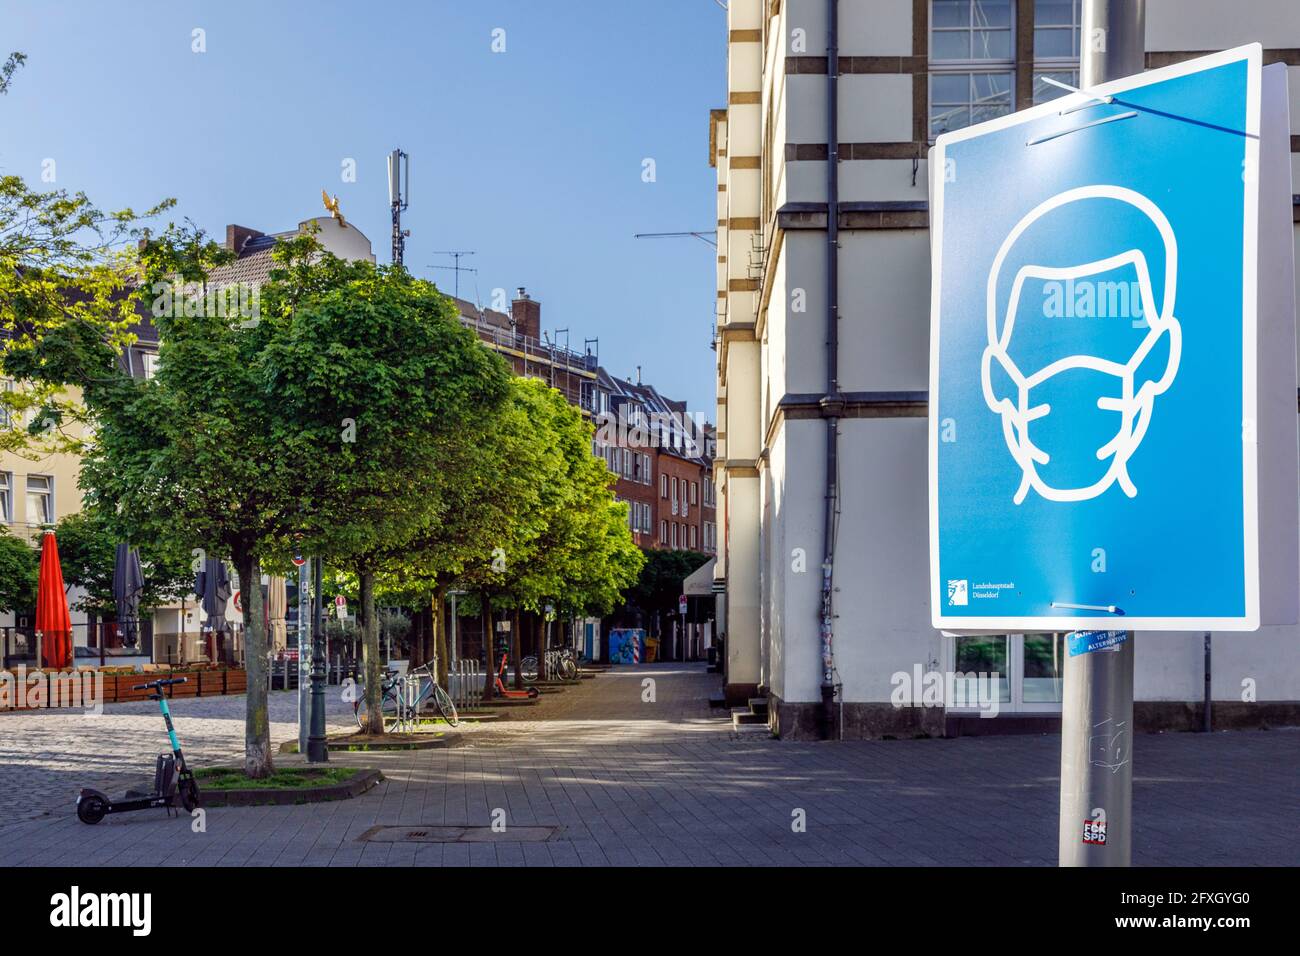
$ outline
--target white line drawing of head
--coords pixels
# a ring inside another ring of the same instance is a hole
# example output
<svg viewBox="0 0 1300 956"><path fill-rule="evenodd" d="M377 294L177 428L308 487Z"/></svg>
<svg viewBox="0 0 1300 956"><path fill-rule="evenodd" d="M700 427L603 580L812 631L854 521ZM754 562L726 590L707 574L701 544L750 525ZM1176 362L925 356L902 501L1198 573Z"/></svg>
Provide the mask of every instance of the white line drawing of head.
<svg viewBox="0 0 1300 956"><path fill-rule="evenodd" d="M1019 506L1031 488L1050 501L1073 502L1094 499L1116 482L1130 499L1138 492L1127 471L1128 461L1146 434L1156 397L1167 390L1177 374L1181 352L1181 327L1174 315L1177 269L1177 245L1173 230L1163 212L1147 197L1126 188L1110 185L1090 185L1062 192L1031 210L1009 233L994 259L987 285L986 318L989 343L982 356L981 377L984 398L990 410L1001 415L1004 441L1023 474L1013 500ZM1036 370L1021 370L1008 354L1021 289L1027 279L1064 281L1098 274L1131 265L1136 275L1148 333L1128 360L1123 364L1091 355L1071 354ZM1105 198L1126 203L1140 211L1156 228L1164 243L1165 272L1162 301L1158 309L1146 257L1137 248L1107 258L1066 267L1024 266L1016 273L1004 318L997 307L999 275L1006 259L1020 236L1044 215L1067 204ZM1098 408L1121 413L1118 433L1095 452L1099 461L1111 460L1103 476L1085 487L1057 488L1045 483L1037 468L1048 463L1049 455L1034 445L1029 436L1030 423L1051 413L1050 404L1029 405L1029 391L1053 376L1067 370L1083 368L1101 372L1120 379L1120 397L1098 397ZM1167 335L1169 358L1161 376L1135 384L1135 374L1154 347ZM1016 388L1015 400L998 394L992 379L995 361Z"/></svg>

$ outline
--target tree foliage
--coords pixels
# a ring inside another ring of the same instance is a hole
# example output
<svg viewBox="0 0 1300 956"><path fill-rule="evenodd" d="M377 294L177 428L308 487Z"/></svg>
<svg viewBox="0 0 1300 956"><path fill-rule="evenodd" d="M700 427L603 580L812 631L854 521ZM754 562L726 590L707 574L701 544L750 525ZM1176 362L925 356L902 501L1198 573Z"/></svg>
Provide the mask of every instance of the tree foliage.
<svg viewBox="0 0 1300 956"><path fill-rule="evenodd" d="M116 523L102 506L93 505L79 512L64 516L55 527L63 575L66 583L83 589L85 593L73 608L111 617L117 612L113 584L117 544L122 540ZM178 599L191 591L194 581L190 551L174 538L151 537L137 543L145 586L139 598L140 609L154 608Z"/></svg>
<svg viewBox="0 0 1300 956"><path fill-rule="evenodd" d="M33 609L35 604L39 566L39 554L25 541L11 534L4 526L0 524L0 613Z"/></svg>

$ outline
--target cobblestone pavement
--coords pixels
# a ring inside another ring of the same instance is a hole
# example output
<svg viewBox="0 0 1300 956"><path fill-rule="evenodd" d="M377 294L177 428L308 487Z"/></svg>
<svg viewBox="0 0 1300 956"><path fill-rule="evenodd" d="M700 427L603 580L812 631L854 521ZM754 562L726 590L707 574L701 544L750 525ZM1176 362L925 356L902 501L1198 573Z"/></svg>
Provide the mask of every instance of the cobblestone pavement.
<svg viewBox="0 0 1300 956"><path fill-rule="evenodd" d="M149 811L110 818L93 829L76 821L70 799L92 769L136 779L158 750L157 715L138 705L112 705L90 745L80 724L49 713L0 716L0 844L0 866L64 864L106 865L731 865L816 864L919 865L1055 864L1059 737L1023 736L880 742L796 743L733 735L728 721L706 704L718 678L691 664L618 668L510 714L509 720L458 735L452 746L436 750L332 755L336 762L381 768L388 780L355 800L300 806L209 810L205 832L194 833L192 822ZM1299 732L1143 735L1135 741L1135 863L1148 865L1300 864L1295 835L1300 816ZM178 703L178 730L200 761L234 756L242 742L242 698ZM390 826L401 836L441 826L486 826L503 819L507 830L475 842L378 842L375 827ZM292 695L274 695L273 738L291 737ZM525 827L556 828L546 841L530 842ZM792 821L806 817L806 832L794 832Z"/></svg>
<svg viewBox="0 0 1300 956"><path fill-rule="evenodd" d="M75 709L0 713L0 831L11 822L69 809L81 787L92 787L110 793L152 778L155 756L170 749L157 702L145 701L105 705L103 715L94 716ZM187 758L195 765L235 761L244 750L244 695L181 699L168 701L178 736ZM268 709L273 743L297 738L297 691L270 693ZM355 727L350 704L344 704L336 686L327 695L327 727L332 730Z"/></svg>

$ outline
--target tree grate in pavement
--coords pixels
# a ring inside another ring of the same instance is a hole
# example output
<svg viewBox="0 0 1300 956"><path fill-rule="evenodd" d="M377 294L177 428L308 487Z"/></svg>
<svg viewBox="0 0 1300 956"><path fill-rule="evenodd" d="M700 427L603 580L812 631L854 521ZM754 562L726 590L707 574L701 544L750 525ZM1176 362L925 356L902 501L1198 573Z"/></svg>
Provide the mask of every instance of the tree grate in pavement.
<svg viewBox="0 0 1300 956"><path fill-rule="evenodd" d="M489 826L403 826L381 825L368 829L357 839L361 842L386 843L449 843L542 842L550 840L561 828L553 826L509 826L499 830Z"/></svg>

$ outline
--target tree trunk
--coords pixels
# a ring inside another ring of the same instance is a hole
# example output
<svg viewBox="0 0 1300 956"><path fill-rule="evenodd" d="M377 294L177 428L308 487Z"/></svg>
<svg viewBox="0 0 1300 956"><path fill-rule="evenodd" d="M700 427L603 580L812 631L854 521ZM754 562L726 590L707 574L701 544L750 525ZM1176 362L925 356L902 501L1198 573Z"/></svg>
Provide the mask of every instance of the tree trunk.
<svg viewBox="0 0 1300 956"><path fill-rule="evenodd" d="M547 680L548 676L546 661L546 631L547 625L544 613L538 620L537 641L536 639L538 666L538 678L539 682Z"/></svg>
<svg viewBox="0 0 1300 956"><path fill-rule="evenodd" d="M246 704L245 725L245 752L244 773L251 778L265 778L274 772L269 731L268 700L268 658L267 637L263 619L263 598L260 583L260 565L252 555L237 554L234 559L243 597L245 628Z"/></svg>
<svg viewBox="0 0 1300 956"><path fill-rule="evenodd" d="M514 617L510 632L509 645L510 664L513 671L513 689L522 691L523 685L520 664L521 653L520 648L520 611L516 608L514 612Z"/></svg>
<svg viewBox="0 0 1300 956"><path fill-rule="evenodd" d="M450 657L449 639L445 607L446 586L437 585L435 590L430 610L430 617L435 644L435 655L437 663L436 673L439 684L445 688L448 686Z"/></svg>
<svg viewBox="0 0 1300 956"><path fill-rule="evenodd" d="M380 735L384 733L382 706L383 692L383 666L380 655L378 622L375 611L373 587L374 577L371 571L362 571L359 575L363 642L362 651L367 714L366 733Z"/></svg>
<svg viewBox="0 0 1300 956"><path fill-rule="evenodd" d="M428 659L426 651L425 635L424 631L425 621L422 613L418 612L412 616L412 625L410 633L410 669L414 670L423 665Z"/></svg>
<svg viewBox="0 0 1300 956"><path fill-rule="evenodd" d="M490 600L486 594L481 594L480 599L482 607L483 639L485 651L484 658L486 663L483 699L485 704L490 702L494 696L495 648L492 640Z"/></svg>
<svg viewBox="0 0 1300 956"><path fill-rule="evenodd" d="M425 661L432 660L435 648L435 629L439 624L434 619L431 606L421 609L420 616L423 626L423 637L425 644L423 651Z"/></svg>

